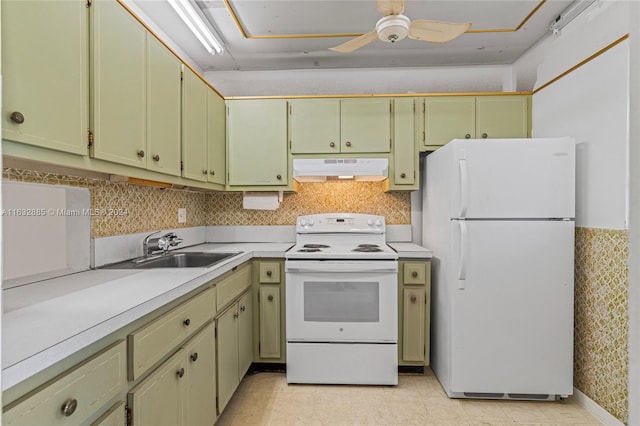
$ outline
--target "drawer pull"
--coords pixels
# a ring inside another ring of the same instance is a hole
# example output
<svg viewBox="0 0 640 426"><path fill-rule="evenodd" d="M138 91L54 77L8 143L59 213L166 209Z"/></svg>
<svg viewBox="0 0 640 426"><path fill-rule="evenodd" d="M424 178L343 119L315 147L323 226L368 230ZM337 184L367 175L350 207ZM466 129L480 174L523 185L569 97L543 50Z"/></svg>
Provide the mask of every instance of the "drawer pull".
<svg viewBox="0 0 640 426"><path fill-rule="evenodd" d="M268 298L269 301L273 301L274 298L273 295L269 295Z"/></svg>
<svg viewBox="0 0 640 426"><path fill-rule="evenodd" d="M346 144L347 147L351 147L351 145L352 145L350 141L347 141Z"/></svg>
<svg viewBox="0 0 640 426"><path fill-rule="evenodd" d="M406 173L402 173L401 176L402 179L406 178Z"/></svg>
<svg viewBox="0 0 640 426"><path fill-rule="evenodd" d="M412 273L412 277L415 278L418 276L418 272L417 271L413 271Z"/></svg>
<svg viewBox="0 0 640 426"><path fill-rule="evenodd" d="M410 298L411 303L415 303L417 299L415 295L413 293Z"/></svg>
<svg viewBox="0 0 640 426"><path fill-rule="evenodd" d="M279 174L276 176L277 180L281 180L282 178L283 177Z"/></svg>
<svg viewBox="0 0 640 426"><path fill-rule="evenodd" d="M191 322L189 318L188 318L183 321L183 322L185 326L189 326Z"/></svg>
<svg viewBox="0 0 640 426"><path fill-rule="evenodd" d="M488 136L488 134L487 133L483 133L482 136L482 138L486 139Z"/></svg>
<svg viewBox="0 0 640 426"><path fill-rule="evenodd" d="M330 144L330 147L334 148L332 147L335 147L335 143L334 142L330 142L329 146Z"/></svg>
<svg viewBox="0 0 640 426"><path fill-rule="evenodd" d="M465 133L465 138L468 139L472 138L471 137L471 136L468 132L466 135Z"/></svg>
<svg viewBox="0 0 640 426"><path fill-rule="evenodd" d="M76 411L78 403L76 399L72 398L74 399L69 399L65 401L61 408L61 410L64 416L68 417L70 416Z"/></svg>
<svg viewBox="0 0 640 426"><path fill-rule="evenodd" d="M15 123L17 124L21 124L24 123L24 115L21 113L17 111L15 111L10 115L10 119Z"/></svg>
<svg viewBox="0 0 640 426"><path fill-rule="evenodd" d="M179 378L181 378L184 376L184 372L185 374L184 368L180 368L176 373Z"/></svg>
<svg viewBox="0 0 640 426"><path fill-rule="evenodd" d="M267 276L270 277L272 276L272 272L271 270L267 270L266 273Z"/></svg>
<svg viewBox="0 0 640 426"><path fill-rule="evenodd" d="M194 362L198 359L198 354L199 353L195 352L190 356L191 361Z"/></svg>

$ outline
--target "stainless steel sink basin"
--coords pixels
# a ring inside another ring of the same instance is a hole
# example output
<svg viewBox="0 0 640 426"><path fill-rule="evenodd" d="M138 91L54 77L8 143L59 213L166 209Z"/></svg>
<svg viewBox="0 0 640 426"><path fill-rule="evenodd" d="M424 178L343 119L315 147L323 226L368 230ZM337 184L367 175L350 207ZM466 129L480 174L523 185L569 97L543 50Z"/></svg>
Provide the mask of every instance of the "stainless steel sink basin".
<svg viewBox="0 0 640 426"><path fill-rule="evenodd" d="M179 268L202 267L210 267L239 253L200 252L171 252L167 254L154 256L146 258L139 258L116 263L104 266L105 269L141 269L164 268Z"/></svg>

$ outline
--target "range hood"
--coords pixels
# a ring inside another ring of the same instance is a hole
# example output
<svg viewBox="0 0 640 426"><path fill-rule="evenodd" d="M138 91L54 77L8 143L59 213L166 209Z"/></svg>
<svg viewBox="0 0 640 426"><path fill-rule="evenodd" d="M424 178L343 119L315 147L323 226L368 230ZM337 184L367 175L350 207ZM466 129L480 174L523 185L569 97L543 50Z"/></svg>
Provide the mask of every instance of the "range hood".
<svg viewBox="0 0 640 426"><path fill-rule="evenodd" d="M388 158L332 158L330 159L293 159L293 178L299 182L322 182L332 180L378 181L382 181L388 178Z"/></svg>

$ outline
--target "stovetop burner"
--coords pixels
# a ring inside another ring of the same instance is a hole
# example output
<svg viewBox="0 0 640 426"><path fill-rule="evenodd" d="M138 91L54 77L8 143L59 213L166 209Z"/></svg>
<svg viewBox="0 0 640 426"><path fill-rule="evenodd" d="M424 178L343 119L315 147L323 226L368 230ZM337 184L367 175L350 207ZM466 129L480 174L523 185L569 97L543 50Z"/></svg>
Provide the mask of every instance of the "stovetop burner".
<svg viewBox="0 0 640 426"><path fill-rule="evenodd" d="M351 251L354 252L361 252L365 253L378 252L382 252L383 250L377 246L375 245L371 245L373 246L359 246Z"/></svg>
<svg viewBox="0 0 640 426"><path fill-rule="evenodd" d="M322 250L319 248L304 248L297 250L297 252L319 252Z"/></svg>
<svg viewBox="0 0 640 426"><path fill-rule="evenodd" d="M377 244L360 244L356 247L361 248L378 248L381 247Z"/></svg>
<svg viewBox="0 0 640 426"><path fill-rule="evenodd" d="M315 249L327 248L331 247L329 245L321 244L304 244L303 246L304 248Z"/></svg>

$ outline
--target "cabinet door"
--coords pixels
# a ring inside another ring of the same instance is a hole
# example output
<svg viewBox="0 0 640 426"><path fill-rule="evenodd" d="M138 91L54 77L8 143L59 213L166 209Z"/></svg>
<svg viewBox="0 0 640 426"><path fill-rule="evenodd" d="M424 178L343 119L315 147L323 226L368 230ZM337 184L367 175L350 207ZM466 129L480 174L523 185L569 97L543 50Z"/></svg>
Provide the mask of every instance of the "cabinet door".
<svg viewBox="0 0 640 426"><path fill-rule="evenodd" d="M182 106L182 148L183 176L187 178L206 182L208 173L207 166L207 95L209 88L198 76L185 66L183 75L182 92L183 99Z"/></svg>
<svg viewBox="0 0 640 426"><path fill-rule="evenodd" d="M239 383L238 370L239 372L238 353L238 305L234 304L217 318L217 365L218 381L217 385L218 395L218 413L221 413L231 398Z"/></svg>
<svg viewBox="0 0 640 426"><path fill-rule="evenodd" d="M208 90L207 97L207 132L208 172L209 172L207 180L211 182L224 185L226 181L226 147L225 106L224 100L212 90Z"/></svg>
<svg viewBox="0 0 640 426"><path fill-rule="evenodd" d="M394 145L393 149L394 159L394 185L414 185L416 182L416 161L417 151L415 147L414 106L414 100L410 98L395 99L394 120Z"/></svg>
<svg viewBox="0 0 640 426"><path fill-rule="evenodd" d="M476 98L476 138L526 138L528 135L528 100L526 96L488 96Z"/></svg>
<svg viewBox="0 0 640 426"><path fill-rule="evenodd" d="M185 347L186 365L187 386L186 393L186 424L190 426L210 426L214 424L216 419L216 409L215 405L216 389L215 375L216 371L215 348L215 324L211 323L195 336Z"/></svg>
<svg viewBox="0 0 640 426"><path fill-rule="evenodd" d="M424 144L426 147L441 146L447 143L453 139L475 138L475 97L461 97L453 96L451 97L441 97L425 98L425 137Z"/></svg>
<svg viewBox="0 0 640 426"><path fill-rule="evenodd" d="M304 100L293 100L289 102L290 126L290 141L292 154L320 153L340 153L340 99L306 99Z"/></svg>
<svg viewBox="0 0 640 426"><path fill-rule="evenodd" d="M426 307L425 302L425 290L422 286L417 288L404 288L403 336L402 361L425 361L425 311Z"/></svg>
<svg viewBox="0 0 640 426"><path fill-rule="evenodd" d="M99 418L90 425L92 426L121 426L126 424L125 411L124 401L120 401L115 404L106 412Z"/></svg>
<svg viewBox="0 0 640 426"><path fill-rule="evenodd" d="M41 2L27 1L2 1L1 23L3 91L2 96L2 138L77 154L87 155L88 104L87 11L85 2L75 1ZM10 117L15 113L21 114L25 120L20 124L20 116L14 115L15 120Z"/></svg>
<svg viewBox="0 0 640 426"><path fill-rule="evenodd" d="M251 292L248 292L238 300L238 309L239 313L238 324L238 372L239 380L243 380L242 379L250 367L253 360L253 317L252 319L253 305Z"/></svg>
<svg viewBox="0 0 640 426"><path fill-rule="evenodd" d="M92 69L93 121L94 140L93 151L94 157L127 165L146 168L148 155L145 151L146 145L146 48L147 31L116 1L96 1L90 9L93 13L92 26L93 65Z"/></svg>
<svg viewBox="0 0 640 426"><path fill-rule="evenodd" d="M280 292L280 286L261 286L259 290L259 301L260 306L259 331L259 352L260 358L281 358L280 347Z"/></svg>
<svg viewBox="0 0 640 426"><path fill-rule="evenodd" d="M341 152L346 153L389 153L391 148L391 100L384 98L378 99L347 99L341 100Z"/></svg>
<svg viewBox="0 0 640 426"><path fill-rule="evenodd" d="M252 100L228 101L227 139L228 159L228 184L232 186L283 185L288 185L287 166L287 104L285 100Z"/></svg>
<svg viewBox="0 0 640 426"><path fill-rule="evenodd" d="M181 98L181 63L174 55L151 34L147 34L147 56L148 60L147 75L148 112L147 121L147 128L148 168L155 171L180 176Z"/></svg>

